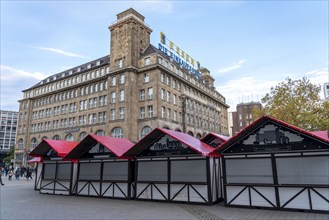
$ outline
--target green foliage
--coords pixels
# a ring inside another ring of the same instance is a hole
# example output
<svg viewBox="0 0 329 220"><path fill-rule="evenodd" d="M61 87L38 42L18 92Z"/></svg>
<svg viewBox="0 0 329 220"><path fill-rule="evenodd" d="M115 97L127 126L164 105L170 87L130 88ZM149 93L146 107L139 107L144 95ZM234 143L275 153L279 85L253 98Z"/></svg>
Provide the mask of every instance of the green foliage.
<svg viewBox="0 0 329 220"><path fill-rule="evenodd" d="M9 152L7 153L7 157L6 157L2 160L6 163L11 163L11 160L14 159L14 153L15 151L14 146L11 146Z"/></svg>
<svg viewBox="0 0 329 220"><path fill-rule="evenodd" d="M321 100L320 95L321 87L313 84L305 77L298 80L293 80L287 77L286 81L279 83L276 87L272 87L270 93L267 93L261 100L264 106L262 110L255 110L254 113L257 117L264 115L269 115L288 123L309 131L320 130L329 130L329 101Z"/></svg>

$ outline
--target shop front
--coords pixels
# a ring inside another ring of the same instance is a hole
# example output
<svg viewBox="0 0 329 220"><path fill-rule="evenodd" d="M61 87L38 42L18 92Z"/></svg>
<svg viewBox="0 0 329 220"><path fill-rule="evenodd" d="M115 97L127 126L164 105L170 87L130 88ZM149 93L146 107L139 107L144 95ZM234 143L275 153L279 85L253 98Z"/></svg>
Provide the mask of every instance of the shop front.
<svg viewBox="0 0 329 220"><path fill-rule="evenodd" d="M135 191L134 198L138 200L153 200L171 202L197 203L204 204L212 204L221 200L222 198L220 179L221 174L220 169L219 158L215 157L207 157L213 148L193 137L187 134L165 129L156 128L125 153L124 156L135 158L135 177L133 184Z"/></svg>
<svg viewBox="0 0 329 220"><path fill-rule="evenodd" d="M66 157L67 159L78 160L77 172L73 182L72 194L80 196L106 197L113 198L119 198L130 199L132 192L131 184L133 176L131 172L133 169L132 161L126 157L121 156L134 145L127 139L93 135L90 134L83 139Z"/></svg>
<svg viewBox="0 0 329 220"><path fill-rule="evenodd" d="M329 212L329 140L328 135L323 132L309 132L293 126L268 116L263 116L214 150L214 153L222 154L223 176L225 205L229 206L269 208L283 210L300 210L314 212Z"/></svg>

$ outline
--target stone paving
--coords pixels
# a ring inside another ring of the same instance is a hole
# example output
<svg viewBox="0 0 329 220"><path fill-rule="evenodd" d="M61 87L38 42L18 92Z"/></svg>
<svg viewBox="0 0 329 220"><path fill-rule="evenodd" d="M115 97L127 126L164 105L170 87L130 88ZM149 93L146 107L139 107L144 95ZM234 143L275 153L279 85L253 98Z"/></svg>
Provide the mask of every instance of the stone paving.
<svg viewBox="0 0 329 220"><path fill-rule="evenodd" d="M299 212L287 211L280 211L257 209L250 209L225 207L221 204L216 204L212 206L182 204L158 202L111 199L74 196L66 196L41 194L37 191L34 191L34 181L26 181L26 179L8 181L7 177L3 177L4 186L0 186L0 220L14 219L35 220L41 219L52 220L64 220L68 219L72 220L89 219L156 219L212 219L216 220L231 219L282 219L286 220L291 219L329 219L329 214L323 214Z"/></svg>

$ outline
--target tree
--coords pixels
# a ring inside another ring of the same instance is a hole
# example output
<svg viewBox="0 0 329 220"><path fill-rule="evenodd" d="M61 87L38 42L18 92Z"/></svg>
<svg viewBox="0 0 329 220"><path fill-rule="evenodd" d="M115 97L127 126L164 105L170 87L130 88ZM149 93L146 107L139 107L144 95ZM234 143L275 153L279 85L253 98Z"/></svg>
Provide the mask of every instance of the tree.
<svg viewBox="0 0 329 220"><path fill-rule="evenodd" d="M11 160L14 159L14 153L15 151L14 146L15 145L11 146L9 152L7 153L7 157L6 157L2 160L6 163L11 163Z"/></svg>
<svg viewBox="0 0 329 220"><path fill-rule="evenodd" d="M288 123L309 131L322 130L329 130L329 101L320 99L321 86L313 85L306 77L301 78L303 79L293 80L287 77L286 81L280 83L276 86L271 88L271 91L264 96L261 100L264 106L262 110L254 110L254 114L258 117L265 115L269 115Z"/></svg>

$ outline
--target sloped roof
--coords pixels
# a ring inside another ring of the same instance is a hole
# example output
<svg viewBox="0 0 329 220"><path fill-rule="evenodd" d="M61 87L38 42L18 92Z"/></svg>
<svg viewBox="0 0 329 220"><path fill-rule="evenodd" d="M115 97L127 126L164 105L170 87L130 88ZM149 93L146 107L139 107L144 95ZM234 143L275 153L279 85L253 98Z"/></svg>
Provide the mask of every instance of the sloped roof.
<svg viewBox="0 0 329 220"><path fill-rule="evenodd" d="M116 138L108 136L100 136L92 134L90 134L84 138L66 157L66 158L73 159L78 159L85 153L91 149L95 144L99 143L103 145L105 147L111 152L118 157L122 157L122 155L134 145L133 143L126 139L122 138Z"/></svg>
<svg viewBox="0 0 329 220"><path fill-rule="evenodd" d="M329 136L328 131L324 130L325 131L315 131L309 132L321 138L325 139L329 141Z"/></svg>
<svg viewBox="0 0 329 220"><path fill-rule="evenodd" d="M148 147L153 143L160 138L165 135L168 135L184 144L194 151L195 151L203 155L203 156L207 156L209 153L213 151L213 148L197 139L187 134L175 131L162 128L156 128L143 138L124 154L124 156L127 156L132 157L136 155L141 152Z"/></svg>
<svg viewBox="0 0 329 220"><path fill-rule="evenodd" d="M43 139L37 146L36 148L32 150L32 152L28 155L36 157L44 156L52 149L56 152L59 157L64 157L75 147L80 143L78 142L73 142L58 140Z"/></svg>
<svg viewBox="0 0 329 220"><path fill-rule="evenodd" d="M317 140L326 144L329 144L329 139L326 138L320 135L316 132L310 132L284 122L273 117L266 115L258 119L242 130L233 136L225 142L216 148L215 148L211 154L212 155L216 155L248 136L255 130L259 128L266 123L270 121L283 126L293 131L298 132L313 139Z"/></svg>
<svg viewBox="0 0 329 220"><path fill-rule="evenodd" d="M221 135L214 133L210 132L199 141L201 141L205 143L208 141L212 140L210 139L218 138L222 141L224 142L228 140L230 138L227 136Z"/></svg>

